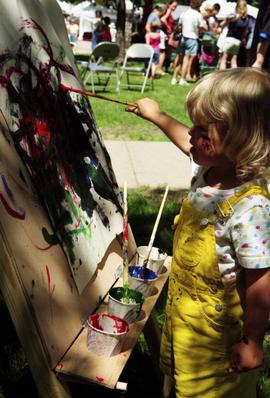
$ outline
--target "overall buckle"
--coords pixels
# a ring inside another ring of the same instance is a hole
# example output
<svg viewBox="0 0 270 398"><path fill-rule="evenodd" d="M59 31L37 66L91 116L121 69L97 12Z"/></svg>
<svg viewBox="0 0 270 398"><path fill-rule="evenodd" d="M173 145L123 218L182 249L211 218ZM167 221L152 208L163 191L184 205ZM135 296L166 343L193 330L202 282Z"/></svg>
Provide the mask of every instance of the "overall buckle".
<svg viewBox="0 0 270 398"><path fill-rule="evenodd" d="M223 200L225 201L220 201L216 203L216 211L218 215L219 218L226 219L230 218L233 215L234 211L234 210L231 204L228 200Z"/></svg>

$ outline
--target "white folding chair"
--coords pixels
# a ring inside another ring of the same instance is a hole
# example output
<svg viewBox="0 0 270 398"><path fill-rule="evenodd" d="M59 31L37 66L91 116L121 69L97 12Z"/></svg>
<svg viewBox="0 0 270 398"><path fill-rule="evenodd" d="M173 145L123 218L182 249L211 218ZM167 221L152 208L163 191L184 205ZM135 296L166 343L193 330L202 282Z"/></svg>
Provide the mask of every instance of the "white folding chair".
<svg viewBox="0 0 270 398"><path fill-rule="evenodd" d="M147 81L150 76L152 60L153 60L154 50L150 45L141 43L137 43L131 45L126 51L125 59L121 68L120 69L120 73L119 92L120 90L120 86L124 84L122 80L123 75L125 71L127 84L128 89L132 87L141 87L141 93L143 93L147 85ZM134 77L139 75L142 76L141 82L135 81ZM151 79L151 83L152 89L154 88L153 83L153 79ZM130 66L131 62L133 64ZM132 79L132 75L134 76Z"/></svg>
<svg viewBox="0 0 270 398"><path fill-rule="evenodd" d="M96 93L95 92L97 87L103 87L103 91L105 91L108 85L110 78L113 73L115 74L116 82L116 91L119 92L119 70L117 62L117 58L119 54L120 50L120 46L116 43L108 42L100 42L94 49L91 54L88 62L79 62L84 70L84 72L82 75L83 81L85 85L89 84L89 80L92 87L92 92Z"/></svg>

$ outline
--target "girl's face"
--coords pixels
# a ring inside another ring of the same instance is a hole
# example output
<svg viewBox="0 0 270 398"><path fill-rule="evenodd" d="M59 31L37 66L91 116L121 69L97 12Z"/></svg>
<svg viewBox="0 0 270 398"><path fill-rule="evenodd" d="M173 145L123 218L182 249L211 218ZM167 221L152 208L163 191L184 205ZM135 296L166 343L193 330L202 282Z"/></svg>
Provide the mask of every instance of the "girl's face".
<svg viewBox="0 0 270 398"><path fill-rule="evenodd" d="M174 2L170 4L169 7L171 10L172 11L173 11L177 8L178 4L177 2Z"/></svg>
<svg viewBox="0 0 270 398"><path fill-rule="evenodd" d="M208 126L204 126L194 125L189 132L190 137L190 143L192 146L190 151L192 155L194 162L207 168L214 166L224 166L232 162L224 154L223 138L217 130L214 124L209 124Z"/></svg>

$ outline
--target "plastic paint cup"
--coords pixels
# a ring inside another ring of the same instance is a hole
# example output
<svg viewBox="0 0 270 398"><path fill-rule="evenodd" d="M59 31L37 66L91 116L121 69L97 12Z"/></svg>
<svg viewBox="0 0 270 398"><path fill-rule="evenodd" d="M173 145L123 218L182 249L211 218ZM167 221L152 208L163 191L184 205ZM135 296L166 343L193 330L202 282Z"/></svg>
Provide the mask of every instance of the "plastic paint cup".
<svg viewBox="0 0 270 398"><path fill-rule="evenodd" d="M117 287L116 288L112 288L109 292L108 310L109 314L115 315L125 320L129 323L134 322L139 316L144 299L143 294L137 291L132 289L128 289L128 296L129 301L128 303L124 302L124 287Z"/></svg>
<svg viewBox="0 0 270 398"><path fill-rule="evenodd" d="M128 331L128 325L127 321L115 316L108 314L97 314L99 313L89 316L87 323L88 329L87 340L87 344L88 350L94 353L99 356L110 357L116 355L120 353L122 348L123 342L125 336Z"/></svg>
<svg viewBox="0 0 270 398"><path fill-rule="evenodd" d="M143 266L139 266L135 265L136 266L129 266L128 273L129 271L129 284L130 288L140 292L146 297L151 294L152 282L156 280L157 278L157 273L148 268Z"/></svg>
<svg viewBox="0 0 270 398"><path fill-rule="evenodd" d="M156 247L152 247L149 258L147 262L146 268L150 269L158 274L161 272L164 263L167 257L167 253ZM139 265L143 265L144 260L148 250L148 246L140 246L138 247L137 248L137 259L136 263Z"/></svg>

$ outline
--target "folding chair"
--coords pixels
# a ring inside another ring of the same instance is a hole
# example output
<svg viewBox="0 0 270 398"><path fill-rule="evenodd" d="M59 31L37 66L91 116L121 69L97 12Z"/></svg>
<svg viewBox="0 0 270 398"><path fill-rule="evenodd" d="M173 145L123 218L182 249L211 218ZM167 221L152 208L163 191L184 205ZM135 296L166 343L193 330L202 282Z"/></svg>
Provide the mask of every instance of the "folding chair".
<svg viewBox="0 0 270 398"><path fill-rule="evenodd" d="M96 86L102 86L104 92L108 85L111 75L115 72L116 82L116 91L119 92L119 69L116 60L118 56L120 51L120 47L117 43L107 42L100 42L94 49L91 54L88 62L79 62L84 70L82 74L83 81L86 86L90 80L92 88L92 92L96 92ZM97 83L95 83L95 77L97 77ZM108 66L107 62L111 62Z"/></svg>
<svg viewBox="0 0 270 398"><path fill-rule="evenodd" d="M127 49L123 65L120 69L120 73L119 90L120 92L120 86L123 85L121 81L124 72L126 73L126 77L128 89L132 87L141 87L141 93L143 93L147 84L147 80L150 75L151 67L154 51L150 45L141 43L133 44ZM143 73L143 77L141 82L135 82L134 77L140 75L141 77ZM151 79L151 83L152 89L154 88L153 83L153 79ZM132 66L129 66L131 62L132 62ZM129 78L133 75L133 78Z"/></svg>

